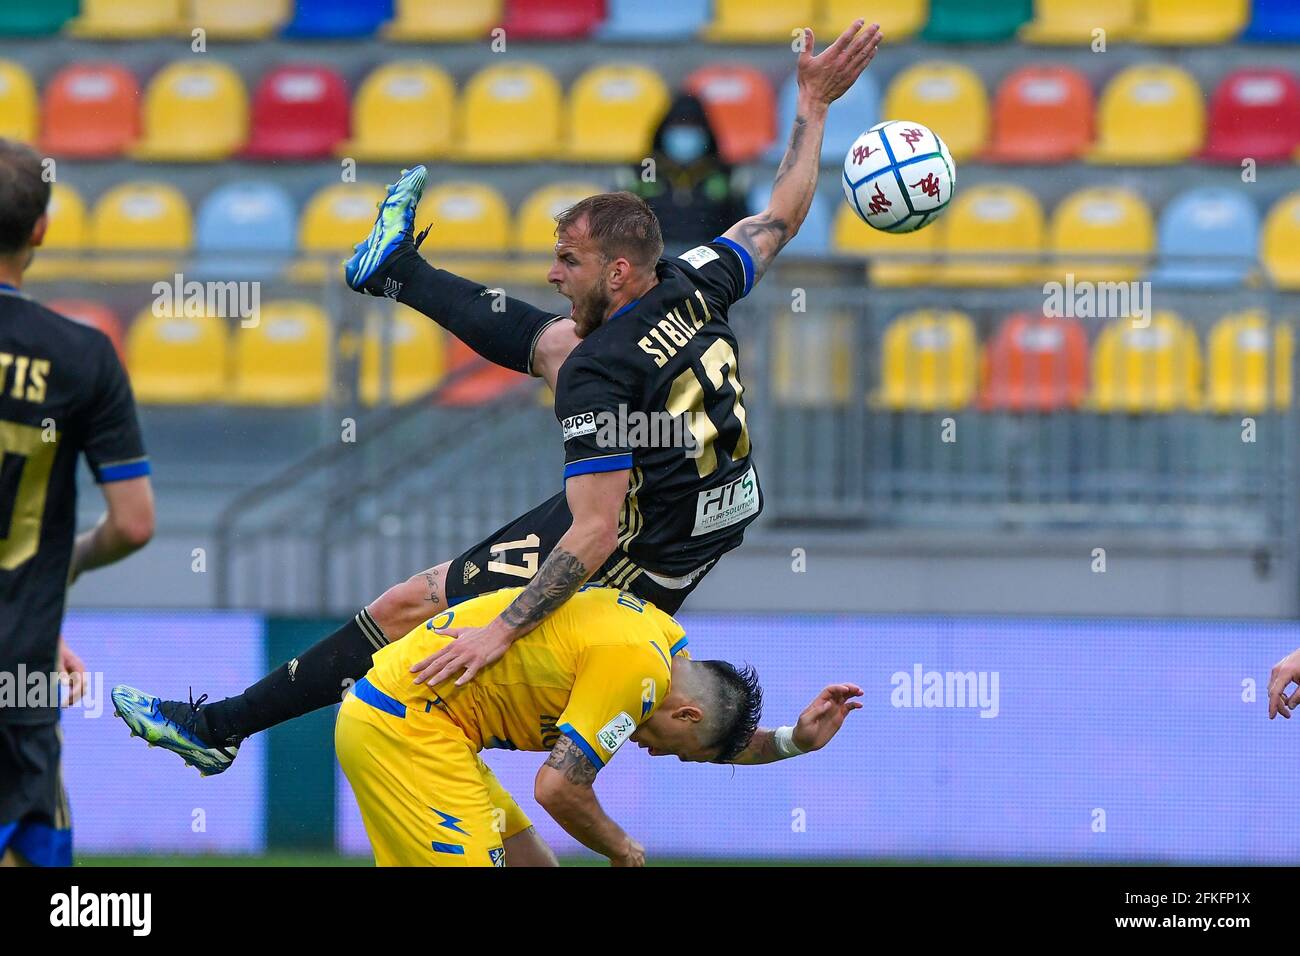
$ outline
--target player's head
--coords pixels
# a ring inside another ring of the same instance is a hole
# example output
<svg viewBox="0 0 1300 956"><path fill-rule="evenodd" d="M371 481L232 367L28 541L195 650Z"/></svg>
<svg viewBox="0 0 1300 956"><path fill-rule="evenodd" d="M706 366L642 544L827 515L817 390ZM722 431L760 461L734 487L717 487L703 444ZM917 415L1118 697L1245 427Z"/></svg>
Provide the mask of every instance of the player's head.
<svg viewBox="0 0 1300 956"><path fill-rule="evenodd" d="M46 212L50 197L50 185L45 179L40 157L28 146L0 138L0 262L14 263L20 273L31 263L34 248L43 242L48 222Z"/></svg>
<svg viewBox="0 0 1300 956"><path fill-rule="evenodd" d="M555 260L547 279L573 304L572 314L580 337L584 337L602 324L614 296L627 289L640 290L654 277L656 264L663 251L663 241L658 218L642 199L628 192L612 192L587 197L557 216Z"/></svg>
<svg viewBox="0 0 1300 956"><path fill-rule="evenodd" d="M658 708L632 735L631 739L654 756L673 755L684 761L726 762L745 749L757 728L762 708L762 693L756 671L751 667L739 669L724 661L693 661L674 657L670 691Z"/></svg>

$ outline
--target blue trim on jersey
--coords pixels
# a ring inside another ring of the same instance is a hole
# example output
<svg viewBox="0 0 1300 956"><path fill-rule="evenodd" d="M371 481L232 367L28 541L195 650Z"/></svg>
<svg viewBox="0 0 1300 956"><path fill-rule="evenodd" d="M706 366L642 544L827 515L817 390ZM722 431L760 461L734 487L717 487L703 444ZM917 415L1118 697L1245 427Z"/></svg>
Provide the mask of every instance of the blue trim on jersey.
<svg viewBox="0 0 1300 956"><path fill-rule="evenodd" d="M597 769L603 768L604 762L592 746L577 732L573 728L568 722L557 727L560 732L568 736L584 753Z"/></svg>
<svg viewBox="0 0 1300 956"><path fill-rule="evenodd" d="M0 282L0 291L19 292L18 288L14 286L4 282Z"/></svg>
<svg viewBox="0 0 1300 956"><path fill-rule="evenodd" d="M73 865L71 829L57 829L45 823L27 822L0 825L0 855L10 847L32 865L43 867L69 867Z"/></svg>
<svg viewBox="0 0 1300 956"><path fill-rule="evenodd" d="M98 480L101 484L115 482L150 475L152 470L149 460L144 460L109 466L99 470Z"/></svg>
<svg viewBox="0 0 1300 956"><path fill-rule="evenodd" d="M463 845L433 842L431 844L433 850L437 852L458 855L464 855L465 851Z"/></svg>
<svg viewBox="0 0 1300 956"><path fill-rule="evenodd" d="M670 647L670 653L673 657L682 649L689 645L686 637L683 637Z"/></svg>
<svg viewBox="0 0 1300 956"><path fill-rule="evenodd" d="M445 603L450 607L451 607L470 599L479 595L466 595L458 597L454 597L447 595Z"/></svg>
<svg viewBox="0 0 1300 956"><path fill-rule="evenodd" d="M359 699L377 709L404 719L406 715L406 706L377 688L364 677L353 686L353 693Z"/></svg>
<svg viewBox="0 0 1300 956"><path fill-rule="evenodd" d="M610 316L611 320L627 312L639 303L641 297L638 297L617 310L617 311Z"/></svg>
<svg viewBox="0 0 1300 956"><path fill-rule="evenodd" d="M625 453L578 461L567 464L564 469L564 478L593 473L601 473L627 469L631 469L633 465L633 453Z"/></svg>
<svg viewBox="0 0 1300 956"><path fill-rule="evenodd" d="M736 252L741 261L744 275L744 287L741 298L747 295L752 290L754 279L754 264L749 252L744 247L727 237L721 236L714 240L728 246Z"/></svg>

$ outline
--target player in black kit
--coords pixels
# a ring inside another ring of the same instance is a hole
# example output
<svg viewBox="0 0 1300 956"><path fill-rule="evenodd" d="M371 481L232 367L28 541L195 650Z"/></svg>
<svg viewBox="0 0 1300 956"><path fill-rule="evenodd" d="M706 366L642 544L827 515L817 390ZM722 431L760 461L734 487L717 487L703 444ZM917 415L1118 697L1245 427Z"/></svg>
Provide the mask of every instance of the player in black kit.
<svg viewBox="0 0 1300 956"><path fill-rule="evenodd" d="M5 864L72 865L70 816L60 774L59 674L70 680L74 696L85 669L59 638L67 586L80 572L118 560L147 543L152 534L154 517L149 471L130 388L113 346L104 334L58 315L19 293L22 277L46 231L50 188L38 157L28 148L0 139L0 856ZM76 467L84 452L109 507L98 527L76 537Z"/></svg>
<svg viewBox="0 0 1300 956"><path fill-rule="evenodd" d="M856 22L818 57L808 29L798 63L799 102L790 140L765 211L738 223L715 241L665 260L657 219L641 199L624 192L591 196L557 217L556 257L547 279L574 305L568 317L556 316L431 266L418 255L413 216L426 178L423 166L406 173L390 190L373 230L344 268L347 281L355 290L397 299L433 318L493 363L543 377L552 388L566 446L565 490L453 561L440 564L392 588L336 632L235 698L196 707L123 688L114 691L115 704L134 732L179 754L206 774L227 768L242 737L338 700L341 690L368 670L371 653L464 598L524 583L522 594L489 625L457 632L457 641L420 664L417 681L469 680L588 582L623 588L673 614L718 558L736 546L763 505L742 400L743 388L727 309L746 294L801 225L814 195L826 110L865 70L880 42L879 28ZM759 731L751 747L772 747L772 733Z"/></svg>

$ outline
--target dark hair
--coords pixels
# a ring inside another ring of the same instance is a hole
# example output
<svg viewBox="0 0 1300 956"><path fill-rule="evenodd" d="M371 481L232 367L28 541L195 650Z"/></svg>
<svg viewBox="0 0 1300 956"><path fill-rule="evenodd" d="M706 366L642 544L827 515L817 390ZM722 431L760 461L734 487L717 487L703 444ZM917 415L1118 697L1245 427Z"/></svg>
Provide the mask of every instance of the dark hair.
<svg viewBox="0 0 1300 956"><path fill-rule="evenodd" d="M715 699L712 705L718 709L719 716L714 739L704 745L718 747L720 752L713 762L720 763L729 762L748 746L758 726L762 710L762 691L756 670L748 665L740 669L725 661L709 660L695 663L705 669L715 686Z"/></svg>
<svg viewBox="0 0 1300 956"><path fill-rule="evenodd" d="M588 236L604 251L607 261L622 256L639 268L651 268L663 252L663 239L658 219L644 200L630 192L622 191L594 195L583 199L556 216L557 234L572 227L585 218Z"/></svg>
<svg viewBox="0 0 1300 956"><path fill-rule="evenodd" d="M41 159L32 149L22 144L0 138L0 256L17 252L29 245L37 220L46 212L50 197L50 184L44 179Z"/></svg>

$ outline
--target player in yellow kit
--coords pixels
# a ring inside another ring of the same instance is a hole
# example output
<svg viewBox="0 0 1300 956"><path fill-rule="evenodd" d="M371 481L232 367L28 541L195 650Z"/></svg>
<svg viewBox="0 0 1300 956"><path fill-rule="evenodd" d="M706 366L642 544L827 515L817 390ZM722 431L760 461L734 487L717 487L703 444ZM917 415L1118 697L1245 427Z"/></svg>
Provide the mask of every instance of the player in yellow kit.
<svg viewBox="0 0 1300 956"><path fill-rule="evenodd" d="M478 756L484 747L551 752L534 783L537 802L576 839L617 864L641 865L645 851L601 810L591 787L597 773L629 738L654 755L674 755L686 761L765 763L821 748L832 738L863 692L852 684L831 685L803 712L796 727L757 730L762 698L755 672L718 661L691 661L683 629L672 617L627 592L588 585L464 687L449 680L435 687L415 682L423 660L453 640L460 629L489 623L521 590L506 589L461 603L375 654L373 667L344 700L336 726L336 750L355 794L378 865L476 866L555 863L526 817Z"/></svg>

